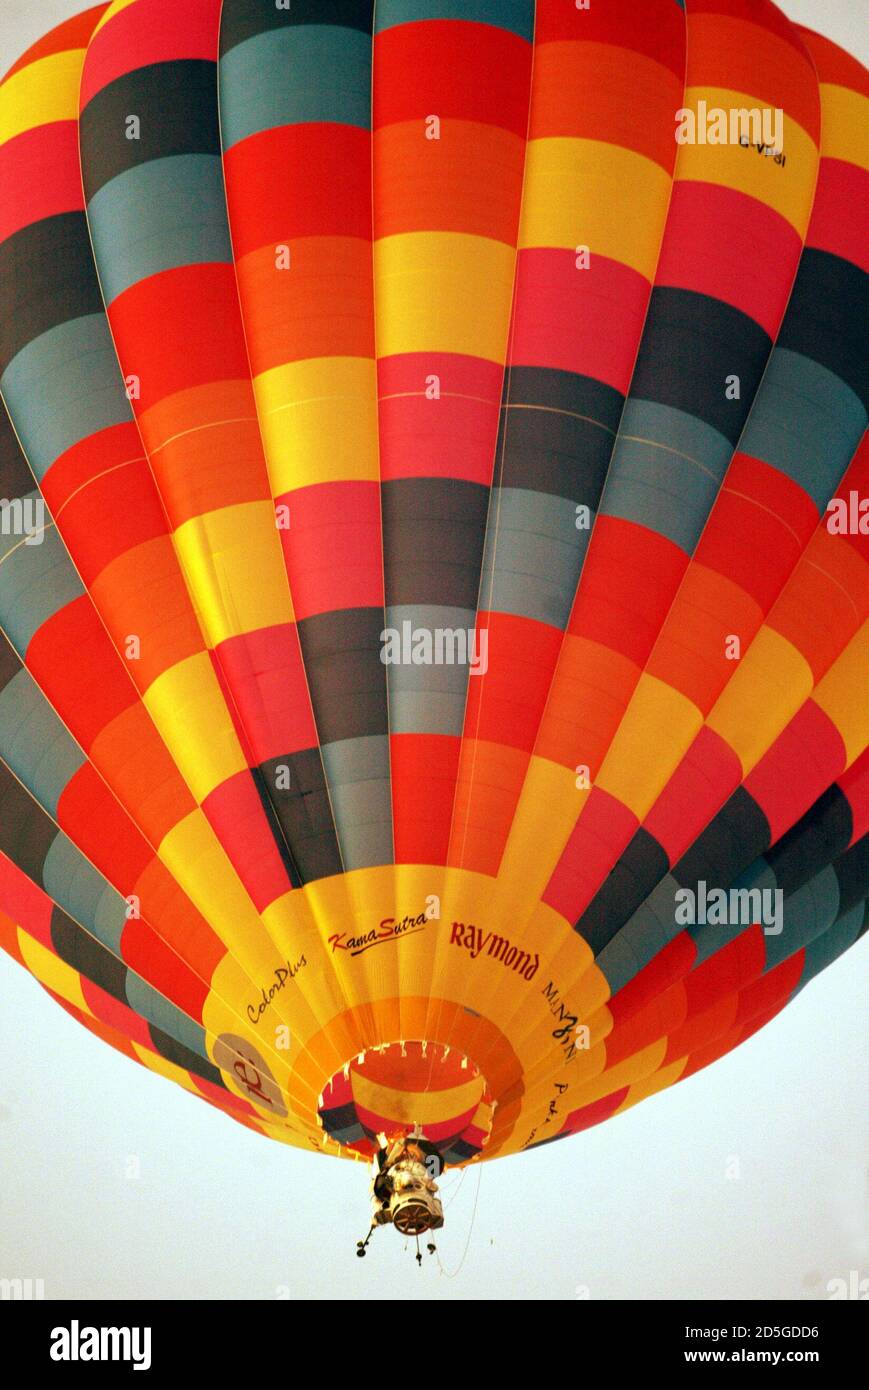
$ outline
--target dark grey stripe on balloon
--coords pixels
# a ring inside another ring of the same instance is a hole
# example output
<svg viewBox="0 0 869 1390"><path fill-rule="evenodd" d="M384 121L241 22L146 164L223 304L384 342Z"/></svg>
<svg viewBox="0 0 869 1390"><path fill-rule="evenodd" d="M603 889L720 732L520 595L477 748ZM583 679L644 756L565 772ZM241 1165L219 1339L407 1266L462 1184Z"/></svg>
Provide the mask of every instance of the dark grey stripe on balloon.
<svg viewBox="0 0 869 1390"><path fill-rule="evenodd" d="M0 400L0 498L8 500L32 494L34 490L34 477L22 452L7 412Z"/></svg>
<svg viewBox="0 0 869 1390"><path fill-rule="evenodd" d="M384 564L387 607L415 605L441 605L476 612L490 489L467 481L443 478L410 478L384 482L382 489Z"/></svg>
<svg viewBox="0 0 869 1390"><path fill-rule="evenodd" d="M842 910L840 886L834 866L828 865L784 901L782 930L776 933L765 932L763 936L765 955L764 973L767 973L802 949L832 926Z"/></svg>
<svg viewBox="0 0 869 1390"><path fill-rule="evenodd" d="M222 1085L220 1074L207 1057L204 1028L128 967L121 958L92 936L76 921L55 905L51 916L51 940L57 955L87 980L133 1011L146 1022L156 1051L168 1060L216 1085ZM165 1029L172 1029L172 1037Z"/></svg>
<svg viewBox="0 0 869 1390"><path fill-rule="evenodd" d="M739 786L673 868L673 876L684 887L693 887L701 878L714 885L729 886L745 868L766 851L770 843L771 833L769 823L762 809L744 786Z"/></svg>
<svg viewBox="0 0 869 1390"><path fill-rule="evenodd" d="M22 348L54 327L74 319L104 311L94 269L84 213L67 213L42 220L20 230L0 244L0 376Z"/></svg>
<svg viewBox="0 0 869 1390"><path fill-rule="evenodd" d="M862 936L869 926L869 907L862 901L845 913L841 913L831 928L808 944L805 950L803 970L793 997L818 974L830 965Z"/></svg>
<svg viewBox="0 0 869 1390"><path fill-rule="evenodd" d="M193 1050L164 1031L153 1022L149 1022L148 1030L156 1052L175 1065L199 1077L213 1085L226 1089L221 1072L203 1055L205 1051L205 1036L203 1030L201 1044L202 1052Z"/></svg>
<svg viewBox="0 0 869 1390"><path fill-rule="evenodd" d="M810 357L837 375L850 387L869 411L869 358L865 347L866 326L869 321L869 276L857 266L828 252L807 247L803 253L783 324L777 341L778 345Z"/></svg>
<svg viewBox="0 0 869 1390"><path fill-rule="evenodd" d="M44 865L52 845L60 832L4 764L0 763L0 850L37 884L41 885Z"/></svg>
<svg viewBox="0 0 869 1390"><path fill-rule="evenodd" d="M832 784L796 824L766 853L765 858L775 873L777 884L786 892L792 892L811 877L821 867L846 850L853 831L853 815L849 801L837 784Z"/></svg>
<svg viewBox="0 0 869 1390"><path fill-rule="evenodd" d="M224 0L221 16L220 43L221 57L237 45L258 34L289 26L312 25L324 25L354 29L371 35L373 25L373 0L289 0L288 4L279 8L274 0Z"/></svg>
<svg viewBox="0 0 869 1390"><path fill-rule="evenodd" d="M384 616L381 608L355 608L327 612L299 620L298 632L322 757L322 771L306 765L303 773L310 783L312 800L279 807L279 816L290 815L302 834L296 856L304 875L307 867L311 878L392 861L392 836L386 669L381 659ZM334 816L334 829L330 838L325 815ZM316 818L310 831L305 828L309 818Z"/></svg>
<svg viewBox="0 0 869 1390"><path fill-rule="evenodd" d="M712 297L692 291L658 286L652 291L646 323L629 396L652 401L694 416L725 436L733 445L737 443L770 353L772 342L764 330L746 314ZM726 397L726 377L733 375L740 378L740 398L732 401Z"/></svg>
<svg viewBox="0 0 869 1390"><path fill-rule="evenodd" d="M4 691L7 686L22 670L22 661L10 643L0 636L0 694Z"/></svg>
<svg viewBox="0 0 869 1390"><path fill-rule="evenodd" d="M837 860L834 866L840 890L840 911L847 911L869 895L869 834L865 834L849 850Z"/></svg>
<svg viewBox="0 0 869 1390"><path fill-rule="evenodd" d="M712 924L706 923L689 926L687 930L695 945L697 952L692 969L696 969L707 960L748 929L746 923L738 921ZM735 886L770 893L776 892L778 888L775 876L764 859L759 859L750 877L750 882L744 881L742 875ZM668 875L661 885L662 892L657 889L650 899L663 904L665 899L664 884L672 910L675 909L678 886L672 876ZM767 905L774 903L775 899L766 898Z"/></svg>
<svg viewBox="0 0 869 1390"><path fill-rule="evenodd" d="M313 709L321 745L362 736L385 735L388 729L385 670L380 658L383 609L355 608L325 613L302 619L297 624Z"/></svg>
<svg viewBox="0 0 869 1390"><path fill-rule="evenodd" d="M770 829L765 816L749 793L741 786L720 810L671 872L667 872L669 860L663 847L642 825L636 832L612 873L600 888L576 924L577 931L598 951L615 937L634 914L655 909L646 902L665 883L664 899L672 909L673 893L680 887L694 887L702 879L712 885L729 886L747 866L765 852L769 845Z"/></svg>
<svg viewBox="0 0 869 1390"><path fill-rule="evenodd" d="M61 909L55 905L52 912L51 925L51 937L53 946L59 957L72 967L124 1005L128 1003L126 992L127 966L100 942L90 935Z"/></svg>
<svg viewBox="0 0 869 1390"><path fill-rule="evenodd" d="M600 888L576 924L576 929L589 945L597 957L632 913L641 905L649 890L649 886L658 883L667 874L669 865L666 853L660 844L644 827L640 827Z"/></svg>
<svg viewBox="0 0 869 1390"><path fill-rule="evenodd" d="M341 859L319 749L308 749L274 758L254 769L254 777L266 814L273 813L287 842L291 847L301 881L305 882L341 872Z"/></svg>
<svg viewBox="0 0 869 1390"><path fill-rule="evenodd" d="M495 482L500 486L549 493L595 508L599 500L623 406L622 394L594 379L559 370L522 366L510 368L506 376L496 457Z"/></svg>
<svg viewBox="0 0 869 1390"><path fill-rule="evenodd" d="M221 154L218 124L216 63L202 60L180 60L149 65L122 76L97 93L82 111L79 124L84 188L88 203L99 189L119 174L151 161L181 154ZM139 138L129 138L131 115L140 118Z"/></svg>

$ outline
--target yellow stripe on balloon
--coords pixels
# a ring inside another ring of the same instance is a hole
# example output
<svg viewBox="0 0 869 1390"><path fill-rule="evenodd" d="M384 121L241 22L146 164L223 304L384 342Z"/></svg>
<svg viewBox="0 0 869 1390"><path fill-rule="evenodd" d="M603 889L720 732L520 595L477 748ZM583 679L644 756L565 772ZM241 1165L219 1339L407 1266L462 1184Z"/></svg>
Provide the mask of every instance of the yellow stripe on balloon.
<svg viewBox="0 0 869 1390"><path fill-rule="evenodd" d="M377 355L382 356L422 352L463 353L502 364L505 358L513 288L515 248L491 239L459 233L417 232L385 237L374 243Z"/></svg>
<svg viewBox="0 0 869 1390"><path fill-rule="evenodd" d="M253 382L273 494L277 497L290 490L327 482L379 480L376 368L372 359L348 357L326 357L286 363L261 374Z"/></svg>
<svg viewBox="0 0 869 1390"><path fill-rule="evenodd" d="M143 701L191 792L200 803L218 786L248 766L231 721L225 718L225 703L208 654L202 650L169 668L154 680L143 697ZM210 730L209 739L189 739L187 729Z"/></svg>
<svg viewBox="0 0 869 1390"><path fill-rule="evenodd" d="M588 139L552 137L528 142L523 209L519 234L519 248L552 247L571 249L586 245L593 254L600 254L632 268L652 282L657 262L658 238L649 236L649 221L657 207L662 225L671 192L671 179L658 164L634 151ZM644 217L630 216L630 208L643 207Z"/></svg>
<svg viewBox="0 0 869 1390"><path fill-rule="evenodd" d="M732 748L739 758L745 776L754 767L789 721L812 692L814 682L811 668L801 653L774 629L763 625L727 686L708 716L707 725Z"/></svg>
<svg viewBox="0 0 869 1390"><path fill-rule="evenodd" d="M266 936L260 919L251 901L234 872L204 814L198 809L178 822L164 837L158 848L159 857L173 875L182 882L188 895L228 949L233 952L251 980L267 979L282 962Z"/></svg>
<svg viewBox="0 0 869 1390"><path fill-rule="evenodd" d="M613 1113L619 1114L648 1098L663 1091L680 1080L690 1059L686 1055L630 1086L628 1093L622 1102Z"/></svg>
<svg viewBox="0 0 869 1390"><path fill-rule="evenodd" d="M657 758L666 757L668 765L678 762L703 724L702 711L681 692L654 676L644 673L641 677L618 731L596 778L596 785L622 802L642 821L661 791L661 774ZM648 758L649 748L655 749L655 758Z"/></svg>
<svg viewBox="0 0 869 1390"><path fill-rule="evenodd" d="M29 130L53 123L78 120L78 95L84 50L66 50L35 62L14 73L0 88L0 145Z"/></svg>
<svg viewBox="0 0 869 1390"><path fill-rule="evenodd" d="M22 957L27 967L42 984L90 1016L94 1016L83 996L80 973L20 928L17 937Z"/></svg>
<svg viewBox="0 0 869 1390"><path fill-rule="evenodd" d="M869 624L864 623L826 674L818 684L813 697L816 704L826 713L838 730L845 745L847 762L849 766L861 755L869 739Z"/></svg>
<svg viewBox="0 0 869 1390"><path fill-rule="evenodd" d="M869 171L869 100L861 94L851 89L832 84L821 84L819 89L823 116L821 131L821 150L824 158L833 158L852 163Z"/></svg>
<svg viewBox="0 0 869 1390"><path fill-rule="evenodd" d="M175 1082L185 1089L197 1095L202 1094L191 1078L188 1072L161 1055L131 1039L131 1046L142 1064L153 1072Z"/></svg>
<svg viewBox="0 0 869 1390"><path fill-rule="evenodd" d="M265 500L235 504L188 520L174 532L174 541L183 570L199 601L199 616L210 646L215 647L227 638L294 621L293 609L279 541L274 503Z"/></svg>
<svg viewBox="0 0 869 1390"><path fill-rule="evenodd" d="M624 1059L611 1068L605 1069L598 1078L588 1085L579 1088L579 1096L570 1095L571 1108L581 1107L599 1100L617 1090L643 1083L655 1075L662 1066L667 1053L668 1039L664 1037Z"/></svg>
<svg viewBox="0 0 869 1390"><path fill-rule="evenodd" d="M695 180L722 186L755 198L778 213L804 238L812 208L819 155L816 147L803 128L785 113L783 119L783 151L786 162L780 165L772 158L752 157L752 151L738 144L687 144L679 146L674 181ZM686 89L683 106L696 112L699 99L706 102L708 112L715 108L728 112L732 109L759 109L757 99L747 94L726 89L704 87Z"/></svg>
<svg viewBox="0 0 869 1390"><path fill-rule="evenodd" d="M568 839L589 794L589 788L577 785L577 772L535 755L530 760L521 796L510 831L496 887L497 899L507 909L513 902L516 912L530 910L533 902L541 898L561 849Z"/></svg>

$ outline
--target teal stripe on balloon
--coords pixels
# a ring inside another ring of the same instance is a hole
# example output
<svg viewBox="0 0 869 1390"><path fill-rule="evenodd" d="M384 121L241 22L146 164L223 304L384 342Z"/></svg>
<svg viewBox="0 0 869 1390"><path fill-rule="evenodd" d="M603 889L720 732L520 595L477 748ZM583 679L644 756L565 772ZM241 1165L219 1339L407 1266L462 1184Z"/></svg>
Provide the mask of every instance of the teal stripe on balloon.
<svg viewBox="0 0 869 1390"><path fill-rule="evenodd" d="M822 512L851 460L868 420L860 399L841 378L812 359L788 349L776 347L772 354L757 397L739 443L740 451L760 459L783 471L810 496Z"/></svg>
<svg viewBox="0 0 869 1390"><path fill-rule="evenodd" d="M535 7L532 0L378 0L375 6L374 33L378 34L402 24L423 21L456 20L486 24L511 32L531 43L533 37Z"/></svg>
<svg viewBox="0 0 869 1390"><path fill-rule="evenodd" d="M0 617L7 636L23 660L31 639L45 622L69 603L81 597L85 591L54 526L48 526L41 545L29 546L16 537L0 536L0 559L2 563L2 582L0 586Z"/></svg>
<svg viewBox="0 0 869 1390"><path fill-rule="evenodd" d="M372 735L338 740L320 745L325 776L345 866L354 869L389 863L392 858L392 807L390 781L383 771L389 767L389 745L387 736Z"/></svg>
<svg viewBox="0 0 869 1390"><path fill-rule="evenodd" d="M861 901L841 915L829 929L806 945L803 970L795 994L803 989L807 983L840 956L860 937L867 914L867 902Z"/></svg>
<svg viewBox="0 0 869 1390"><path fill-rule="evenodd" d="M197 1022L188 1016L134 971L128 969L125 981L125 994L132 1010L174 1040L207 1062L212 1062L207 1052L205 1031Z"/></svg>
<svg viewBox="0 0 869 1390"><path fill-rule="evenodd" d="M47 701L27 670L22 668L7 684L0 693L0 755L11 770L29 790L52 818L56 818L59 800L67 785L85 763L85 755Z"/></svg>
<svg viewBox="0 0 869 1390"><path fill-rule="evenodd" d="M483 610L519 616L563 630L568 622L580 568L587 548L593 512L587 529L577 529L576 505L572 499L527 489L504 487L493 492L482 571L483 577L479 607Z"/></svg>
<svg viewBox="0 0 869 1390"><path fill-rule="evenodd" d="M715 499L733 452L731 442L720 432L698 418L676 408L643 399L630 398L626 404L599 513L641 525L668 538L688 554L692 553Z"/></svg>
<svg viewBox="0 0 869 1390"><path fill-rule="evenodd" d="M64 833L59 833L46 856L43 872L43 885L47 893L67 914L84 927L119 958L121 937L126 921L126 904L124 899L83 856Z"/></svg>
<svg viewBox="0 0 869 1390"><path fill-rule="evenodd" d="M393 734L433 734L462 736L469 670L467 662L448 659L457 655L464 658L471 650L471 634L476 628L476 611L447 605L405 604L386 608L386 627L398 635L392 651L402 659L387 665L390 729ZM439 664L414 663L413 652L422 653L426 633L431 635L432 652L439 650L444 660ZM455 640L451 634L463 634Z"/></svg>
<svg viewBox="0 0 869 1390"><path fill-rule="evenodd" d="M838 915L841 898L840 884L834 867L829 865L785 900L783 915L784 930L778 935L765 933L766 961L763 973L767 973L827 930L835 921Z"/></svg>
<svg viewBox="0 0 869 1390"><path fill-rule="evenodd" d="M328 26L300 26L263 32L232 49L220 62L220 108L221 134L224 151L255 134L282 126L306 123L333 123L371 129L371 37L353 30Z"/></svg>
<svg viewBox="0 0 869 1390"><path fill-rule="evenodd" d="M161 272L193 264L232 264L220 156L194 153L153 160L118 175L96 192L88 207L88 217L104 299L108 306L126 289Z"/></svg>
<svg viewBox="0 0 869 1390"><path fill-rule="evenodd" d="M61 454L94 433L131 420L131 414L106 317L103 313L69 321L56 327L31 342L16 355L0 379L0 387L14 421L21 445L38 482Z"/></svg>

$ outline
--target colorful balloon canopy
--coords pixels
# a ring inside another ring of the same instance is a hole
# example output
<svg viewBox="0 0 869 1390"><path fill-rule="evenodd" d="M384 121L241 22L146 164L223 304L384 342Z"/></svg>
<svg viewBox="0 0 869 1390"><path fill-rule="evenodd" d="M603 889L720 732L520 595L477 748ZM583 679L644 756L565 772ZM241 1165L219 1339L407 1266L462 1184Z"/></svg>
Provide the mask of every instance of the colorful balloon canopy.
<svg viewBox="0 0 869 1390"><path fill-rule="evenodd" d="M339 1156L370 1155L376 1136L419 1125L450 1163L502 1156L573 1134L687 1078L750 1037L862 934L869 886L869 465L866 362L869 79L859 63L764 0L376 0L114 0L58 27L14 65L0 87L0 478L0 943L92 1033L264 1135ZM750 133L721 140L733 110Z"/></svg>

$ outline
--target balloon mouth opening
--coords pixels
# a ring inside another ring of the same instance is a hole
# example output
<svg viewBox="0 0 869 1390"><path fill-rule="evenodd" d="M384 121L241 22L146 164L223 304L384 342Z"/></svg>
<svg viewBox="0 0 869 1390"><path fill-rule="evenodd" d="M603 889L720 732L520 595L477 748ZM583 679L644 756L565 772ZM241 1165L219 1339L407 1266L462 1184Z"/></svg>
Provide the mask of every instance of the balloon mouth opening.
<svg viewBox="0 0 869 1390"><path fill-rule="evenodd" d="M391 1139L416 1131L438 1150L445 1164L456 1166L478 1157L490 1137L496 1106L484 1076L471 1058L451 1047L431 1040L403 1040L371 1046L347 1061L328 1081L319 1100L318 1119L325 1132L338 1144L368 1158L376 1154L379 1134Z"/></svg>

